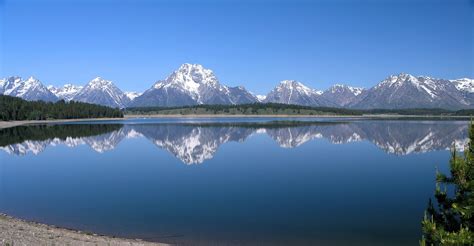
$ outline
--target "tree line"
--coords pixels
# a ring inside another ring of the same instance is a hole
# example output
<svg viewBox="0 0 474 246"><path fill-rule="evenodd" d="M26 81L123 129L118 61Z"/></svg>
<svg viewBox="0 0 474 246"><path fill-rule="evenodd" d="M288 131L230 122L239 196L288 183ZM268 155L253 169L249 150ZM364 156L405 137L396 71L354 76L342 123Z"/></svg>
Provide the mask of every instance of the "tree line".
<svg viewBox="0 0 474 246"><path fill-rule="evenodd" d="M99 105L73 101L69 102L62 100L54 103L41 101L27 101L20 98L2 95L0 95L0 120L6 121L15 120L37 120L60 119L100 118L123 118L123 112L119 109L117 109Z"/></svg>
<svg viewBox="0 0 474 246"><path fill-rule="evenodd" d="M165 115L170 114L213 114L236 115L240 114L245 115L265 115L263 114L278 115L286 114L289 115L321 115L325 114L342 115L350 115L354 116L368 114L380 115L380 114L403 115L426 115L449 116L469 116L474 114L474 109L452 110L437 108L421 108L399 109L366 109L368 110L358 109L337 108L329 107L316 107L275 103L253 103L249 104L229 105L197 105L174 107L130 107L125 110L125 114L161 114Z"/></svg>

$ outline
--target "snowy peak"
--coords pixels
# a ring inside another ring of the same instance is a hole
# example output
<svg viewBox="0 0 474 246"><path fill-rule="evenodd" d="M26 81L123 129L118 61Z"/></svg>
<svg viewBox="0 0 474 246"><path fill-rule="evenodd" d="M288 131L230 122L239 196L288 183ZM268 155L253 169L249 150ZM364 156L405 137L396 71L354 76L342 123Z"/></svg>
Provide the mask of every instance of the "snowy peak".
<svg viewBox="0 0 474 246"><path fill-rule="evenodd" d="M322 96L323 98L333 103L339 107L348 107L362 99L362 94L366 91L363 88L353 87L341 84L335 84L328 89L323 92Z"/></svg>
<svg viewBox="0 0 474 246"><path fill-rule="evenodd" d="M220 84L217 78L211 70L203 67L202 65L185 63L172 73L166 79L157 82L140 96L134 99L130 105L133 107L142 106L178 106L204 104L238 104L243 103L256 102L257 100L254 96L242 87L228 87Z"/></svg>
<svg viewBox="0 0 474 246"><path fill-rule="evenodd" d="M75 96L79 93L79 91L83 89L83 86L78 86L70 84L66 84L62 87L60 87L58 88L51 85L47 87L48 89L60 99L62 99L66 101L70 101Z"/></svg>
<svg viewBox="0 0 474 246"><path fill-rule="evenodd" d="M115 87L115 85L113 85L112 81L106 80L101 77L96 77L88 83L87 87L92 88L90 89L95 89L106 90L110 87Z"/></svg>
<svg viewBox="0 0 474 246"><path fill-rule="evenodd" d="M134 99L142 94L143 93L135 92L131 91L133 92L124 92L124 93L130 100L134 100Z"/></svg>
<svg viewBox="0 0 474 246"><path fill-rule="evenodd" d="M266 95L256 95L256 99L257 98L259 102L263 102L266 98Z"/></svg>
<svg viewBox="0 0 474 246"><path fill-rule="evenodd" d="M376 88L384 86L390 86L388 87L396 86L400 86L407 82L408 82L416 84L417 82L417 78L409 74L403 73L403 72L397 75L391 75L387 78L381 82L377 85L376 84Z"/></svg>
<svg viewBox="0 0 474 246"><path fill-rule="evenodd" d="M73 97L71 100L108 106L110 107L123 108L131 101L119 88L114 85L112 81L103 79L102 77L97 77L92 80Z"/></svg>
<svg viewBox="0 0 474 246"><path fill-rule="evenodd" d="M200 85L210 85L214 86L218 84L218 81L211 69L205 69L201 64L193 64L185 63L179 67L179 69L175 71L170 75L166 78L164 82L160 82L155 85L155 88L171 84L178 85L189 91L193 92L198 93L198 89Z"/></svg>
<svg viewBox="0 0 474 246"><path fill-rule="evenodd" d="M159 89L166 89L171 88L176 89L191 97L192 99L197 101L198 104L202 104L205 99L201 98L202 94L202 90L207 89L204 87L209 87L217 89L220 91L226 91L227 88L224 87L219 84L218 80L212 71L212 70L204 68L201 64L192 64L186 63L181 65L178 69L171 74L163 81L158 81L152 88Z"/></svg>
<svg viewBox="0 0 474 246"><path fill-rule="evenodd" d="M6 95L18 97L28 100L34 101L38 100L47 101L56 101L57 97L52 93L37 79L33 77L30 77L26 80L22 80L21 77L13 76L6 79L0 80L0 93Z"/></svg>
<svg viewBox="0 0 474 246"><path fill-rule="evenodd" d="M341 84L336 84L332 86L325 92L333 93L332 94L349 92L355 96L357 96L361 94L365 89L364 88L356 87L352 87L347 85Z"/></svg>
<svg viewBox="0 0 474 246"><path fill-rule="evenodd" d="M452 109L467 108L470 104L468 99L466 99L453 83L448 80L432 78L427 76L415 76L404 73L390 76L366 92L366 97L353 107L360 108L389 108L393 109L406 108L441 108Z"/></svg>
<svg viewBox="0 0 474 246"><path fill-rule="evenodd" d="M12 76L2 80L0 83L0 90L2 93L2 94L14 96L12 92L17 88L20 87L22 82L21 77L16 76Z"/></svg>
<svg viewBox="0 0 474 246"><path fill-rule="evenodd" d="M283 90L290 90L295 91L309 95L318 94L318 95L322 94L322 92L318 90L314 90L306 86L300 82L295 80L284 80L280 82L276 89L280 91Z"/></svg>
<svg viewBox="0 0 474 246"><path fill-rule="evenodd" d="M317 90L312 89L297 81L293 80L284 80L279 83L266 97L264 102L268 102L288 104L293 104L309 106L334 106L334 105L321 97L322 92Z"/></svg>
<svg viewBox="0 0 474 246"><path fill-rule="evenodd" d="M455 85L457 89L463 92L472 93L474 93L474 79L464 78L460 78L462 79L450 80L454 85Z"/></svg>
<svg viewBox="0 0 474 246"><path fill-rule="evenodd" d="M407 86L409 85L416 88L419 91L428 95L432 98L439 97L439 90L443 87L442 81L438 79L434 79L426 76L422 76L416 77L406 73L402 73L398 75L393 75L378 84L375 88L390 87L396 87Z"/></svg>

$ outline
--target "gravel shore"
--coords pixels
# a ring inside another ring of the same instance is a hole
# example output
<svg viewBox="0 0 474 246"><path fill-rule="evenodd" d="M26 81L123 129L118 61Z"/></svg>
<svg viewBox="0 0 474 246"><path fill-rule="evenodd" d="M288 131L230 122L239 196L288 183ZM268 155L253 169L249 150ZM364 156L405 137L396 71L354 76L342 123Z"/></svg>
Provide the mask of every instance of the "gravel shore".
<svg viewBox="0 0 474 246"><path fill-rule="evenodd" d="M129 239L115 238L70 230L33 222L29 222L11 217L4 214L0 214L0 245L70 245L74 246L76 245L87 246L92 245L141 246L147 246L168 245L157 243L147 242L135 239Z"/></svg>

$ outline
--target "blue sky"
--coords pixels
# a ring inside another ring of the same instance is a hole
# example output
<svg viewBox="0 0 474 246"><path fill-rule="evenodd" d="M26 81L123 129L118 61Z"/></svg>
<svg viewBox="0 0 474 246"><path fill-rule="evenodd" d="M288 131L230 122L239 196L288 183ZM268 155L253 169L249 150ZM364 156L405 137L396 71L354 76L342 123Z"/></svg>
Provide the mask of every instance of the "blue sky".
<svg viewBox="0 0 474 246"><path fill-rule="evenodd" d="M423 1L374 1L339 0L333 1L263 1L189 1L105 1L80 0L66 1L0 0L0 77L15 75L26 77L32 75L38 78L46 84L61 85L65 83L84 84L96 76L112 80L125 91L142 91L148 88L156 81L164 78L183 63L199 63L213 70L224 85L243 85L253 92L260 94L266 93L282 80L289 79L298 80L313 88L324 89L337 82L357 86L370 87L389 75L402 72L444 78L474 77L474 1L469 0Z"/></svg>

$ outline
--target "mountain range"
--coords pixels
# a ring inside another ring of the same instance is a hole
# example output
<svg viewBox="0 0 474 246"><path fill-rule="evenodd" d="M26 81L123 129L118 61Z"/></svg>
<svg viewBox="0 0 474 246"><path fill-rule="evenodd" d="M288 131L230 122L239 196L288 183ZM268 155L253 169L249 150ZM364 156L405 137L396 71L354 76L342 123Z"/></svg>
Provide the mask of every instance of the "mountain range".
<svg viewBox="0 0 474 246"><path fill-rule="evenodd" d="M27 100L55 101L59 100L72 101L70 100L99 104L117 108L157 106L163 107L208 104L239 104L260 102L265 103L269 102L320 107L339 107L361 109L383 108L388 109L417 108L432 108L461 109L474 107L474 79L465 78L452 80L432 78L425 76L415 76L403 73L389 76L371 88L359 88L341 84L337 84L324 91L309 88L302 83L294 80L283 80L272 90L266 95L255 95L241 86L231 87L221 84L213 71L198 64L186 64L182 65L165 79L157 81L148 89L142 93L134 92L123 92L111 81L98 77L91 80L88 84L81 86L67 84L59 88L52 86L45 87L38 79L31 77L25 80L19 77L10 77L0 80L0 94L20 97Z"/></svg>

